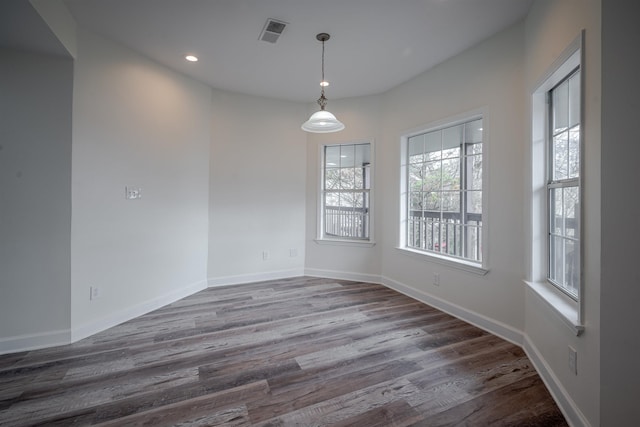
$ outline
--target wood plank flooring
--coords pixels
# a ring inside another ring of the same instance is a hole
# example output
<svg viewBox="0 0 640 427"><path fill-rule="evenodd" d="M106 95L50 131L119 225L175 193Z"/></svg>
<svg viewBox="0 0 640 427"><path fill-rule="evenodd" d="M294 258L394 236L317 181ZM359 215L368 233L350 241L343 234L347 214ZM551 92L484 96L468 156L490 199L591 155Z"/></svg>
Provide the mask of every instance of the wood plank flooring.
<svg viewBox="0 0 640 427"><path fill-rule="evenodd" d="M71 345L0 356L0 426L68 425L135 426L446 426L567 426L564 418L521 349L482 330L382 286L376 284L304 277L209 289Z"/></svg>

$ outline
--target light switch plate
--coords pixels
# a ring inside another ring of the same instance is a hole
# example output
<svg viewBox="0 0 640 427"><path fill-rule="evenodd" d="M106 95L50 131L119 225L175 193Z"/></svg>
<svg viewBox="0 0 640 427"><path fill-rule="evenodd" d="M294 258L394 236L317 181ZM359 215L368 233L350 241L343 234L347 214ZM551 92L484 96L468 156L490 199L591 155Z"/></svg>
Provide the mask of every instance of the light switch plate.
<svg viewBox="0 0 640 427"><path fill-rule="evenodd" d="M125 196L127 200L141 199L142 195L142 189L139 187L126 186L125 189Z"/></svg>

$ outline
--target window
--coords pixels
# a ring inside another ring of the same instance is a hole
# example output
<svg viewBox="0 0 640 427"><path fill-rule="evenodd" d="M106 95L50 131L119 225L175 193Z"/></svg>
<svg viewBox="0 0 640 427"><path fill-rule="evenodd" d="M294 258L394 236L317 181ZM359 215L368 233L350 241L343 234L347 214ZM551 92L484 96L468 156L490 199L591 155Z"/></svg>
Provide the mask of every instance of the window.
<svg viewBox="0 0 640 427"><path fill-rule="evenodd" d="M548 92L549 112L547 146L547 181L546 185L548 205L548 281L577 300L579 292L580 274L580 136L581 109L580 70L578 68Z"/></svg>
<svg viewBox="0 0 640 427"><path fill-rule="evenodd" d="M477 265L482 265L483 177L483 118L474 118L464 122L446 126L410 136L406 140L406 231L406 248L460 260L465 260Z"/></svg>
<svg viewBox="0 0 640 427"><path fill-rule="evenodd" d="M362 241L368 241L370 237L370 201L371 179L371 143L366 143L330 145L323 147L323 168L321 199L321 239L328 239Z"/></svg>
<svg viewBox="0 0 640 427"><path fill-rule="evenodd" d="M584 234L581 223L583 185L582 142L584 135L584 126L582 108L583 85L581 81L584 74L582 59L585 32L583 32L571 43L551 66L531 95L531 188L530 209L525 210L530 223L530 260L526 283L564 322L577 336L584 331L582 294L581 257Z"/></svg>

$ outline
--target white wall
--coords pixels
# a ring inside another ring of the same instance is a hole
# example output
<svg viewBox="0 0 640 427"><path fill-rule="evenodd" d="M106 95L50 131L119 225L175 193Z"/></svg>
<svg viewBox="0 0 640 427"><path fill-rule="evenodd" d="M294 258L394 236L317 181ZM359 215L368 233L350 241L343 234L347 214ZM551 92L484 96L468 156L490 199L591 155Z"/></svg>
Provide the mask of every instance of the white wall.
<svg viewBox="0 0 640 427"><path fill-rule="evenodd" d="M600 77L600 1L566 1L540 0L535 2L526 20L526 60L525 87L527 99L526 124L524 137L530 145L531 135L530 116L531 95L563 51L585 28L585 67L583 73L585 79L584 106L585 110L584 129L584 164L583 211L584 229L583 244L585 249L583 261L583 275L585 290L583 294L585 331L579 338L550 309L533 291L528 291L525 298L525 333L533 350L546 364L547 371L554 383L556 398L565 399L574 412L569 415L575 424L599 425L600 339ZM576 349L578 354L578 375L571 374L568 364L568 345ZM526 170L530 171L530 150L527 150ZM530 220L528 215L530 203L526 199L527 227ZM527 183L527 190L532 187Z"/></svg>
<svg viewBox="0 0 640 427"><path fill-rule="evenodd" d="M640 42L640 28L637 21L637 13L632 13L624 2L602 2L602 188L607 190L602 193L602 254L601 327L602 333L600 361L601 371L601 426L636 425L640 417L640 406L637 401L640 394L640 341L638 337L637 312L640 299L640 273L637 265L640 224L638 217L640 210L640 200L637 195L637 186L640 182L638 122L640 111L637 67L638 63L637 47Z"/></svg>
<svg viewBox="0 0 640 427"><path fill-rule="evenodd" d="M68 338L70 323L70 244L71 210L71 124L73 65L72 59L1 49L0 54L0 222L0 353L62 342Z"/></svg>
<svg viewBox="0 0 640 427"><path fill-rule="evenodd" d="M373 144L372 222L371 226L372 240L377 241L382 232L383 223L381 215L384 195L378 188L381 184L379 178L383 172L383 160L378 157L382 119L382 104L383 98L378 95L333 101L329 101L327 109L336 115L339 120L346 124L345 130L336 133L320 134L307 134L307 148L306 171L307 176L306 199L307 212L306 235L307 258L305 266L307 273L312 274L366 279L368 275L373 275L374 280L380 273L380 243L373 246L350 246L331 244L318 244L316 240L318 236L317 232L321 166L322 146L330 144L368 141ZM319 107L315 104L308 110L303 122Z"/></svg>
<svg viewBox="0 0 640 427"><path fill-rule="evenodd" d="M208 279L210 285L237 283L303 274L304 259L305 189L305 172L306 134L299 128L304 119L304 105L300 104L214 90L211 102L211 127ZM263 252L268 252L268 259L263 259ZM291 250L298 253L291 257Z"/></svg>
<svg viewBox="0 0 640 427"><path fill-rule="evenodd" d="M523 26L516 25L388 92L385 97L384 132L377 162L383 171L378 189L385 194L382 263L384 276L408 286L417 292L442 299L467 311L489 318L495 323L514 331L514 340L523 326L523 289L521 282L523 268L522 217L523 151L522 134L524 101L522 95L523 51ZM489 175L484 185L488 202L484 209L486 214L484 225L489 228L488 251L488 273L482 276L407 255L396 249L399 242L400 136L407 131L474 110L481 110L484 114L484 132L485 168ZM440 287L432 286L433 273L440 273Z"/></svg>
<svg viewBox="0 0 640 427"><path fill-rule="evenodd" d="M72 180L73 209L72 234L72 289L71 298L73 339L82 337L144 312L206 286L208 231L208 201L210 121L209 112L211 89L169 70L127 49L84 30L80 30L74 80ZM125 200L125 186L142 187L142 200ZM102 298L89 301L90 286L99 287Z"/></svg>

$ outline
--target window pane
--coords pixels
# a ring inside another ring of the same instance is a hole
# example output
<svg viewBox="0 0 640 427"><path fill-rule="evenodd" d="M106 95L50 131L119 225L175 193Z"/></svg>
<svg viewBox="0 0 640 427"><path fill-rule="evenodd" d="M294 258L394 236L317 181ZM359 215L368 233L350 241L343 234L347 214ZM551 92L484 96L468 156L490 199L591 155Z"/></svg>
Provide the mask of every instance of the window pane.
<svg viewBox="0 0 640 427"><path fill-rule="evenodd" d="M566 81L553 90L553 96L552 100L553 106L553 135L568 128L569 90L569 83Z"/></svg>
<svg viewBox="0 0 640 427"><path fill-rule="evenodd" d="M467 213L482 214L482 191L469 191L466 193L467 197Z"/></svg>
<svg viewBox="0 0 640 427"><path fill-rule="evenodd" d="M425 160L436 160L441 158L442 144L442 131L429 132L431 133L424 134L425 146L425 152L427 155Z"/></svg>
<svg viewBox="0 0 640 427"><path fill-rule="evenodd" d="M448 159L442 161L442 190L460 190L460 159Z"/></svg>
<svg viewBox="0 0 640 427"><path fill-rule="evenodd" d="M420 192L416 192L412 191L410 194L409 209L412 211L421 211L423 208L423 203L424 193Z"/></svg>
<svg viewBox="0 0 640 427"><path fill-rule="evenodd" d="M568 126L574 126L580 123L580 71L577 71L569 80L569 119Z"/></svg>
<svg viewBox="0 0 640 427"><path fill-rule="evenodd" d="M442 142L443 158L450 157L456 157L461 156L459 152L461 145L462 141L463 129L463 125L458 125L452 127L446 128L442 130Z"/></svg>
<svg viewBox="0 0 640 427"><path fill-rule="evenodd" d="M328 207L336 207L340 206L340 193L334 192L326 192L325 195L325 206Z"/></svg>
<svg viewBox="0 0 640 427"><path fill-rule="evenodd" d="M364 207L364 193L352 193L353 204L351 205L358 210L362 210Z"/></svg>
<svg viewBox="0 0 640 427"><path fill-rule="evenodd" d="M465 254L466 258L473 259L471 260L481 261L481 228L476 226L465 226L466 232L465 238L466 243Z"/></svg>
<svg viewBox="0 0 640 427"><path fill-rule="evenodd" d="M482 143L483 122L482 118L474 121L466 123L465 126L465 143L470 144L474 143ZM482 145L480 144L480 149Z"/></svg>
<svg viewBox="0 0 640 427"><path fill-rule="evenodd" d="M356 189L360 189L365 188L364 185L364 168L360 167L356 167L354 170L354 188Z"/></svg>
<svg viewBox="0 0 640 427"><path fill-rule="evenodd" d="M457 192L442 192L442 211L447 212L460 212L460 193L456 191Z"/></svg>
<svg viewBox="0 0 640 427"><path fill-rule="evenodd" d="M426 192L424 200L424 210L435 211L439 211L441 206L441 197L440 193L436 192Z"/></svg>
<svg viewBox="0 0 640 427"><path fill-rule="evenodd" d="M325 189L332 190L339 189L339 185L340 179L339 169L335 168L330 168L325 170Z"/></svg>
<svg viewBox="0 0 640 427"><path fill-rule="evenodd" d="M462 256L462 228L460 224L450 221L447 222L442 225L441 245L441 249L443 253L455 256Z"/></svg>
<svg viewBox="0 0 640 427"><path fill-rule="evenodd" d="M467 171L466 169L467 187L468 189L477 190L482 190L482 155L475 155L466 157L466 161Z"/></svg>
<svg viewBox="0 0 640 427"><path fill-rule="evenodd" d="M563 132L553 138L553 181L563 180L568 178L568 132Z"/></svg>
<svg viewBox="0 0 640 427"><path fill-rule="evenodd" d="M425 191L437 191L441 189L442 185L442 178L441 174L442 170L442 161L436 161L434 162L427 162L424 166L424 176L423 187Z"/></svg>
<svg viewBox="0 0 640 427"><path fill-rule="evenodd" d="M578 125L569 130L568 153L568 178L575 178L579 177L580 173L580 126Z"/></svg>
<svg viewBox="0 0 640 427"><path fill-rule="evenodd" d="M419 135L408 138L408 147L409 161L410 163L423 162L424 160L423 154L424 152L424 135Z"/></svg>
<svg viewBox="0 0 640 427"><path fill-rule="evenodd" d="M347 167L353 167L355 164L355 145L341 145L340 148L340 166L344 168Z"/></svg>
<svg viewBox="0 0 640 427"><path fill-rule="evenodd" d="M565 230L564 235L570 237L579 238L579 225L577 221L579 193L578 187L567 187L562 189L563 197L563 210L565 221Z"/></svg>
<svg viewBox="0 0 640 427"><path fill-rule="evenodd" d="M556 236L550 236L550 270L549 268L550 279L560 285L563 285L564 267L564 239L560 237Z"/></svg>
<svg viewBox="0 0 640 427"><path fill-rule="evenodd" d="M354 168L342 168L340 171L340 183L341 189L345 189L350 190L355 188L355 183Z"/></svg>
<svg viewBox="0 0 640 427"><path fill-rule="evenodd" d="M371 188L371 163L363 168L364 180L364 188L369 189Z"/></svg>
<svg viewBox="0 0 640 427"><path fill-rule="evenodd" d="M340 164L340 146L325 146L325 167L338 167Z"/></svg>
<svg viewBox="0 0 640 427"><path fill-rule="evenodd" d="M564 223L563 210L562 189L556 188L551 188L549 191L549 198L550 220L550 232L553 234L564 235Z"/></svg>
<svg viewBox="0 0 640 427"><path fill-rule="evenodd" d="M355 167L361 167L370 164L370 144L359 144L355 146Z"/></svg>
<svg viewBox="0 0 640 427"><path fill-rule="evenodd" d="M409 167L409 190L414 191L421 190L423 183L423 164L410 164Z"/></svg>
<svg viewBox="0 0 640 427"><path fill-rule="evenodd" d="M579 251L579 245L574 241L566 240L565 245L566 254L565 255L565 279L563 285L565 285L567 291L576 296L578 295L579 285L580 256Z"/></svg>
<svg viewBox="0 0 640 427"><path fill-rule="evenodd" d="M434 222L430 222L430 226L427 231L429 239L428 240L428 245L427 249L439 252L441 247L440 240L440 222L436 221L432 221Z"/></svg>

